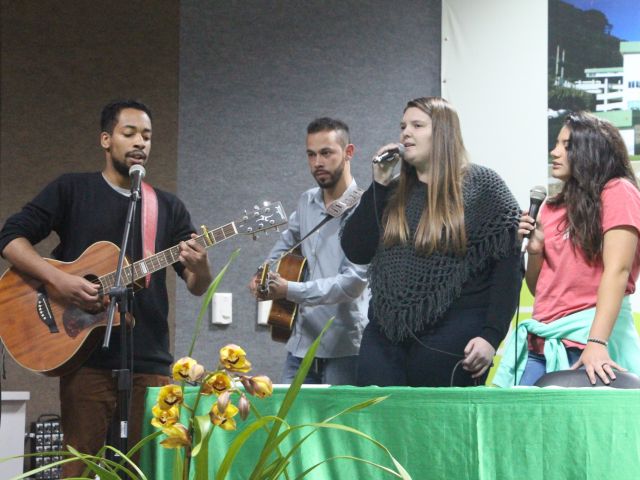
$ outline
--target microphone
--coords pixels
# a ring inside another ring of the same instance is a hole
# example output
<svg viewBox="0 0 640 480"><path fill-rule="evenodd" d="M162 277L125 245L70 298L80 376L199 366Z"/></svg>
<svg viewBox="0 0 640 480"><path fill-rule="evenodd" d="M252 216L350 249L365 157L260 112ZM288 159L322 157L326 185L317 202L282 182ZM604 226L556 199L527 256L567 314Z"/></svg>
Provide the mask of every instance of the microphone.
<svg viewBox="0 0 640 480"><path fill-rule="evenodd" d="M543 186L534 186L530 191L530 198L529 215L535 220L537 216L542 203L547 195L547 189ZM530 231L529 234L525 235L522 245L521 252L522 254L526 251L531 233Z"/></svg>
<svg viewBox="0 0 640 480"><path fill-rule="evenodd" d="M129 175L131 179L131 194L135 196L136 200L140 197L140 193L141 183L146 173L145 168L141 165L135 164L130 167L129 171Z"/></svg>
<svg viewBox="0 0 640 480"><path fill-rule="evenodd" d="M402 159L404 154L405 147L401 143L397 147L390 149L375 157L374 158L372 163L376 164L379 163L384 163L392 160L396 158L396 156Z"/></svg>

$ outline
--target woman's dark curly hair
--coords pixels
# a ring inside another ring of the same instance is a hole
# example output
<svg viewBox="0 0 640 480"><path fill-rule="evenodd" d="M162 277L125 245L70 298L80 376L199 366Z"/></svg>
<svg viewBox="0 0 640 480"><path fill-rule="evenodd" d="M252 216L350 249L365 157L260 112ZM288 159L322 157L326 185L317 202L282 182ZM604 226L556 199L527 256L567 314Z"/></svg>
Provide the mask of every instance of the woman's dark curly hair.
<svg viewBox="0 0 640 480"><path fill-rule="evenodd" d="M560 193L547 202L551 205L565 205L567 211L564 228L568 228L569 237L574 245L582 249L587 260L592 263L601 259L603 239L601 209L601 194L607 182L615 178L625 178L639 188L629 160L627 149L619 132L611 123L585 111L568 115L564 122L570 133L567 149L570 174Z"/></svg>

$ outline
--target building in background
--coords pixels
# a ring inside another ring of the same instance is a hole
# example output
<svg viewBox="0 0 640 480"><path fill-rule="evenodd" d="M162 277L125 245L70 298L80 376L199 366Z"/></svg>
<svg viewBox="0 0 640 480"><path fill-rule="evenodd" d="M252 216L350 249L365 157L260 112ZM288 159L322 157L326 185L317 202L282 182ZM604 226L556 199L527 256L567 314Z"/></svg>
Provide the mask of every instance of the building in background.
<svg viewBox="0 0 640 480"><path fill-rule="evenodd" d="M587 68L584 70L586 79L575 82L563 81L563 86L577 89L595 95L596 100L595 113L599 116L610 121L620 130L630 155L635 156L640 155L640 41L635 42L620 42L620 51L623 61L620 67Z"/></svg>

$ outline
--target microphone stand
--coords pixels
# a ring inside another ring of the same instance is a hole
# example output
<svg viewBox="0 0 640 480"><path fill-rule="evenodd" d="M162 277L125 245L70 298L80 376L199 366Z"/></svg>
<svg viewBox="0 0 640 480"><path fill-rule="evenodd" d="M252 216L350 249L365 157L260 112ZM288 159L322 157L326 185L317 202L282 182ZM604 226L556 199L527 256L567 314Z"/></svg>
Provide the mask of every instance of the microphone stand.
<svg viewBox="0 0 640 480"><path fill-rule="evenodd" d="M120 319L120 369L112 369L112 376L116 378L118 394L117 403L117 416L119 432L113 446L125 454L128 450L128 431L129 403L131 388L131 372L128 368L127 355L127 329L126 313L132 310L133 302L133 273L130 268L128 278L123 279L124 260L131 230L131 226L135 218L136 204L141 196L139 182L136 188L132 186L131 194L115 277L115 284L109 293L110 301L108 309L106 330L102 347L103 351L108 351L116 307L117 303ZM117 454L113 453L115 462L121 460ZM116 436L112 434L112 439Z"/></svg>

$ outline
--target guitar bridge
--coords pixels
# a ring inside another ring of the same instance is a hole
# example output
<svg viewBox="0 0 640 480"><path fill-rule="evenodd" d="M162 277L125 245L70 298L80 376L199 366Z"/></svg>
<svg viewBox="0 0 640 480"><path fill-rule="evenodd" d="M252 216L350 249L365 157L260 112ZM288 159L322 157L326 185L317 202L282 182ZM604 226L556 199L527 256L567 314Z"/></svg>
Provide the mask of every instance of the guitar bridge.
<svg viewBox="0 0 640 480"><path fill-rule="evenodd" d="M36 308L38 316L43 323L48 327L51 333L59 333L47 295L44 285L41 285L37 290L37 297Z"/></svg>

